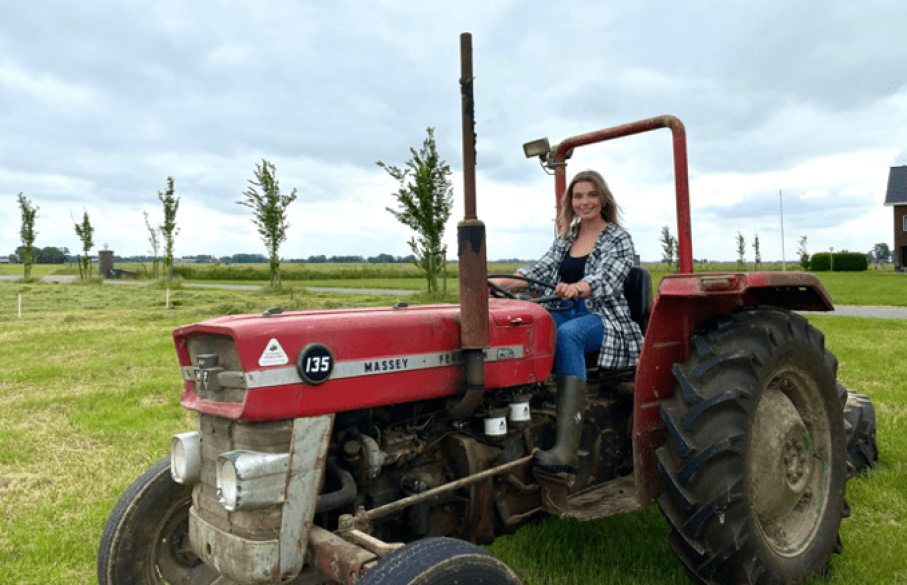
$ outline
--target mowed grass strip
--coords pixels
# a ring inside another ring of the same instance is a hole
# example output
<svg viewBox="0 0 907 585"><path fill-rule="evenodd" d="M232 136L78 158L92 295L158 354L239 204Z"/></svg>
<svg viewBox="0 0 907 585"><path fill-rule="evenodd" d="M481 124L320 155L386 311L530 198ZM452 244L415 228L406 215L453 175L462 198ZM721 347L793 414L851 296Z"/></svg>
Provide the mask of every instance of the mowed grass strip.
<svg viewBox="0 0 907 585"><path fill-rule="evenodd" d="M426 283L414 265L405 263L381 264L288 264L281 265L281 272L284 276L284 288L298 290L307 286L416 290L425 290ZM841 305L907 306L907 274L895 274L890 264L871 268L863 272L822 272L814 273L830 293L835 303ZM237 283L267 285L269 281L267 264L239 264L229 265L196 264L177 266L179 281ZM78 275L78 270L75 265L34 265L33 275ZM661 263L643 263L651 275L654 289L663 276L678 273L677 267ZM694 264L693 269L696 273L741 272L736 264ZM488 272L510 274L515 270L530 263L493 263L488 264ZM458 286L458 264L448 264L447 289L454 295ZM788 263L785 267L780 264L762 264L761 271L801 271L797 263ZM116 267L139 272L145 277L150 266L137 263L123 263ZM0 266L0 275L22 275L23 267L19 265ZM753 264L746 264L742 271L754 271ZM5 311L0 298L0 320ZM156 286L167 287L167 281L159 281ZM443 281L439 280L439 288L443 287ZM93 282L100 283L96 277Z"/></svg>
<svg viewBox="0 0 907 585"><path fill-rule="evenodd" d="M164 308L164 290L147 287L29 284L31 293L46 300L41 312L0 321L0 366L6 374L0 385L0 583L94 583L97 546L107 515L128 485L149 466L169 452L170 435L193 428L195 415L180 408L181 378L170 334L176 326L231 312L259 312L274 305L308 308L395 304L398 296L255 292L171 289L171 308ZM903 380L907 378L907 322L820 316L809 317L826 335L826 344L840 358L839 378L850 388L871 396L877 412L881 461L877 469L848 483L848 499L854 515L842 523L843 555L834 555L829 576L813 578L809 583L907 583L903 559L907 557L907 404ZM551 518L498 540L489 549L511 565L527 585L622 583L644 585L690 582L668 546L668 527L655 505L637 513L586 523ZM18 285L0 282L0 296L12 294Z"/></svg>

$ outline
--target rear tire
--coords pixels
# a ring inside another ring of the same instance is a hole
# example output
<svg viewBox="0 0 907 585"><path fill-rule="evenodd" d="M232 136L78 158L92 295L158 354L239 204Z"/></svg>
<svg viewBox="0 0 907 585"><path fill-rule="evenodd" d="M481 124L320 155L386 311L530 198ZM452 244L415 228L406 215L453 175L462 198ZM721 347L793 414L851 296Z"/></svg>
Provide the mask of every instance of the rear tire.
<svg viewBox="0 0 907 585"><path fill-rule="evenodd" d="M874 468L878 460L876 437L876 420L873 406L869 397L852 391L847 391L847 400L843 415L848 437L847 452L848 460L857 473Z"/></svg>
<svg viewBox="0 0 907 585"><path fill-rule="evenodd" d="M455 585L471 584L494 585L520 585L519 579L507 565L480 547L464 541L450 538L425 538L411 543L383 558L358 581L356 585Z"/></svg>
<svg viewBox="0 0 907 585"><path fill-rule="evenodd" d="M693 578L702 583L749 584L801 583L813 574L825 572L831 553L840 551L839 526L845 509L844 494L847 477L846 446L842 408L845 398L835 381L838 360L824 348L824 336L801 317L783 309L764 307L740 311L714 321L690 338L691 359L672 368L679 385L673 397L661 407L669 438L656 452L657 464L668 488L658 501L672 529L670 544Z"/></svg>
<svg viewBox="0 0 907 585"><path fill-rule="evenodd" d="M188 585L209 585L219 575L203 564L192 550L188 532L188 513L191 502L192 486L185 486L175 483L170 474L170 455L156 463L131 484L119 499L109 516L101 537L97 569L99 585L120 585L126 583L140 585L162 585L166 583Z"/></svg>

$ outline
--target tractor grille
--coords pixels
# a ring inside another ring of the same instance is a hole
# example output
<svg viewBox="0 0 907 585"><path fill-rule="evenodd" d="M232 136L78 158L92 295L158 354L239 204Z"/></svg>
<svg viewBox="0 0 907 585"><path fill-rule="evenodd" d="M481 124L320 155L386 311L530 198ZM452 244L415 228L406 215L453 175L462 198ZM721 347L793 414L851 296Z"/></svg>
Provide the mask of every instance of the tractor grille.
<svg viewBox="0 0 907 585"><path fill-rule="evenodd" d="M229 512L219 503L216 491L216 463L218 454L240 449L272 454L289 453L292 434L293 420L261 423L246 423L200 413L197 418L198 431L201 436L202 459L201 478L193 492L193 506L201 518L220 529L241 537L254 540L278 539L281 527L282 509L280 505L257 510Z"/></svg>

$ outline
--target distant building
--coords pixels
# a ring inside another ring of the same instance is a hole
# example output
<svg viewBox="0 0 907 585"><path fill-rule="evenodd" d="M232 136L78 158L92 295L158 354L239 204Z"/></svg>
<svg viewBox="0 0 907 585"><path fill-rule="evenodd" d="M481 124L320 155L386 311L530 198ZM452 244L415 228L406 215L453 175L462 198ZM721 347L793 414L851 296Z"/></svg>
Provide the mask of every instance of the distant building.
<svg viewBox="0 0 907 585"><path fill-rule="evenodd" d="M893 206L894 226L894 246L892 250L895 271L907 271L907 164L896 167L891 167L886 195L885 206Z"/></svg>

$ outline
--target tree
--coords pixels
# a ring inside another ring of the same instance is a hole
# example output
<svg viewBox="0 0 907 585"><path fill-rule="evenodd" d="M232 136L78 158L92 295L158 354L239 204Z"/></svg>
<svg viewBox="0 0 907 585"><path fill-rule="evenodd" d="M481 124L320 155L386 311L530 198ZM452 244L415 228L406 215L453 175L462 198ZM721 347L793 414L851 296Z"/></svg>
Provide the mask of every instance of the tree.
<svg viewBox="0 0 907 585"><path fill-rule="evenodd" d="M754 240L752 246L754 249L754 269L758 271L761 269L761 255L759 237L757 232L754 236Z"/></svg>
<svg viewBox="0 0 907 585"><path fill-rule="evenodd" d="M253 210L253 222L256 226L268 253L269 259L270 283L272 287L280 286L279 269L279 247L286 239L286 232L289 227L286 216L287 206L297 198L297 191L295 187L289 195L282 195L276 177L276 170L273 164L263 159L261 165L256 164L255 179L249 181L251 186L243 193L247 199L236 202ZM257 192L256 187L261 188L262 193Z"/></svg>
<svg viewBox="0 0 907 585"><path fill-rule="evenodd" d="M60 248L48 246L41 249L36 252L36 263L41 264L63 264L65 261L65 254Z"/></svg>
<svg viewBox="0 0 907 585"><path fill-rule="evenodd" d="M159 228L156 228L151 225L147 211L145 211L144 216L146 228L149 233L149 241L152 247L152 255L153 271L152 276L155 281L158 277L158 253L161 241L161 232Z"/></svg>
<svg viewBox="0 0 907 585"><path fill-rule="evenodd" d="M30 278L32 265L34 263L33 246L35 239L38 234L34 229L35 220L39 209L37 206L33 206L31 201L20 192L18 199L21 215L20 240L23 246L24 278Z"/></svg>
<svg viewBox="0 0 907 585"><path fill-rule="evenodd" d="M168 277L172 279L173 273L173 256L174 240L179 231L176 225L176 216L179 205L179 197L174 196L174 181L172 177L167 177L168 187L164 193L158 192L159 198L163 205L164 211L164 221L159 228L164 245L164 254L163 259L164 269L167 273Z"/></svg>
<svg viewBox="0 0 907 585"><path fill-rule="evenodd" d="M875 263L884 262L891 262L892 258L892 253L887 243L882 242L874 245L873 249L871 253Z"/></svg>
<svg viewBox="0 0 907 585"><path fill-rule="evenodd" d="M663 251L663 260L667 262L669 266L673 266L677 251L677 241L671 234L667 225L664 225L661 231L660 241Z"/></svg>
<svg viewBox="0 0 907 585"><path fill-rule="evenodd" d="M94 245L92 236L95 229L91 226L87 211L83 210L83 220L81 224L74 222L75 232L82 242L82 247L84 254L79 262L80 278L89 278L89 251Z"/></svg>
<svg viewBox="0 0 907 585"><path fill-rule="evenodd" d="M386 206L389 212L402 223L415 231L418 235L410 239L409 244L415 257L413 262L422 272L426 279L429 294L437 290L437 275L446 258L446 247L441 243L446 223L451 214L453 190L450 180L451 170L437 152L433 128L429 127L420 151L410 148L412 156L404 169L386 165L380 161L376 163L381 167L401 185L395 195L399 204L398 211Z"/></svg>
<svg viewBox="0 0 907 585"><path fill-rule="evenodd" d="M745 240L741 233L738 231L736 240L737 242L737 267L741 270L745 269L745 255L746 247Z"/></svg>
<svg viewBox="0 0 907 585"><path fill-rule="evenodd" d="M807 236L803 235L805 236L801 236L798 242L798 248L797 252L799 257L799 263L803 270L808 270L810 266L810 257L807 250Z"/></svg>

